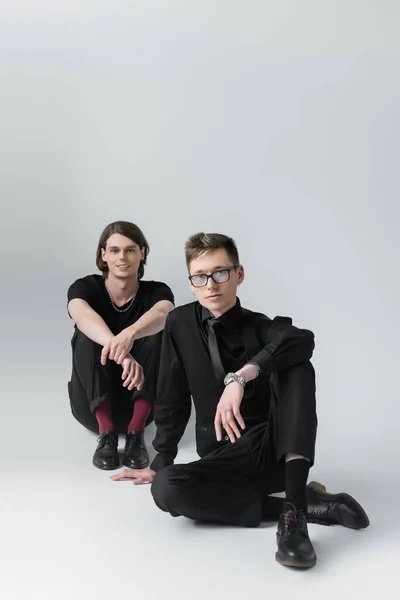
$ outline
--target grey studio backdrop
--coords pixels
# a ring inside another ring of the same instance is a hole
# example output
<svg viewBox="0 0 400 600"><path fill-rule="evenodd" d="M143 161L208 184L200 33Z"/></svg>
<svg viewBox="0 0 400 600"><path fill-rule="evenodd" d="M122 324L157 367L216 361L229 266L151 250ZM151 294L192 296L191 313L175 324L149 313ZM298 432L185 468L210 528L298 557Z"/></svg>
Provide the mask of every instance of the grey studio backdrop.
<svg viewBox="0 0 400 600"><path fill-rule="evenodd" d="M177 0L145 2L63 0L59 2L6 3L0 26L1 112L0 158L2 266L1 415L6 426L5 448L14 440L12 461L3 463L5 472L36 474L57 469L57 457L41 459L50 438L55 448L71 435L77 440L86 433L70 417L66 387L69 376L72 324L66 313L66 289L76 278L96 271L94 256L99 234L108 221L132 220L142 227L151 245L146 278L165 281L172 287L178 305L192 301L182 249L187 235L202 230L227 233L237 241L247 276L239 294L243 305L270 315L292 315L295 324L315 331L319 425L316 470L328 474L338 487L357 485L366 501L398 486L397 453L399 422L399 212L399 4L394 1L207 1ZM39 430L36 460L27 462L20 437Z"/></svg>

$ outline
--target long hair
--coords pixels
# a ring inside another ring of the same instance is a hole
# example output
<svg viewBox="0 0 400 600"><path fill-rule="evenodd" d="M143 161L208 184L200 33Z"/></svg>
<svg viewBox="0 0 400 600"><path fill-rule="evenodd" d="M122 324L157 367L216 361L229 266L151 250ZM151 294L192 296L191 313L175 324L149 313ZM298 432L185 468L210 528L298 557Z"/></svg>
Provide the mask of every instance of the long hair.
<svg viewBox="0 0 400 600"><path fill-rule="evenodd" d="M124 221L117 221L107 225L101 234L98 244L96 255L96 264L98 268L103 274L105 278L108 276L108 265L102 260L101 251L106 249L107 241L111 235L116 234L122 235L130 239L139 246L140 250L144 248L144 257L139 266L138 273L138 279L140 280L144 274L144 266L147 262L147 258L150 248L148 243L143 233L139 227L133 223Z"/></svg>

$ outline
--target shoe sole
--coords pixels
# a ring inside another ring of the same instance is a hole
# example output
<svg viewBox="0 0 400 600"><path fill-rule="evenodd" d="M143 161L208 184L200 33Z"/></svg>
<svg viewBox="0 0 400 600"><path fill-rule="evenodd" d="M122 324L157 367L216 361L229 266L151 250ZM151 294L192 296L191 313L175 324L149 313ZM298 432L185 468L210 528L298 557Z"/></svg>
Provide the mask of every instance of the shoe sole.
<svg viewBox="0 0 400 600"><path fill-rule="evenodd" d="M360 513L363 519L363 525L360 529L367 528L370 524L369 519L365 511L362 507L350 494L344 493L333 494L326 491L326 486L316 481L312 481L306 486L312 488L322 495L321 496L329 500L336 499L342 499L346 501L355 509Z"/></svg>
<svg viewBox="0 0 400 600"><path fill-rule="evenodd" d="M282 565L285 566L297 568L307 569L313 567L317 563L316 558L314 561L307 563L302 563L294 561L292 561L288 559L281 559L276 553L275 557L277 562Z"/></svg>
<svg viewBox="0 0 400 600"><path fill-rule="evenodd" d="M307 569L316 565L317 559L316 557L308 562L301 562L294 560L281 558L276 552L275 558L278 563L284 566ZM276 542L278 546L279 544L280 537L277 533L276 538Z"/></svg>
<svg viewBox="0 0 400 600"><path fill-rule="evenodd" d="M137 466L133 466L123 461L122 464L124 466L130 469L133 469L140 470L144 469L148 467L150 463L150 461L146 461L148 462L139 467Z"/></svg>
<svg viewBox="0 0 400 600"><path fill-rule="evenodd" d="M120 464L118 463L112 466L106 467L100 466L92 462L93 465L97 468L101 470L115 470L119 468L120 466Z"/></svg>

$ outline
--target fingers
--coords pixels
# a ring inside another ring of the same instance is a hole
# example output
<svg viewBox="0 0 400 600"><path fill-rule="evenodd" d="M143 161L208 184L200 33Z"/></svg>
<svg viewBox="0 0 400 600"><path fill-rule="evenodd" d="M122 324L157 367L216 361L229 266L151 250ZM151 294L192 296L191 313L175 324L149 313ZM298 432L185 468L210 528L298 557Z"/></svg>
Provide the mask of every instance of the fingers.
<svg viewBox="0 0 400 600"><path fill-rule="evenodd" d="M139 485L150 484L151 482L148 477L149 476L143 475L141 475L134 479L132 482L133 485Z"/></svg>
<svg viewBox="0 0 400 600"><path fill-rule="evenodd" d="M236 437L236 438L240 438L241 434L237 423L231 410L227 411L226 412L226 422L234 433Z"/></svg>
<svg viewBox="0 0 400 600"><path fill-rule="evenodd" d="M143 368L137 363L135 363L135 372L130 384L128 387L129 390L132 390L135 386L138 391L142 388L144 381L144 377Z"/></svg>
<svg viewBox="0 0 400 600"><path fill-rule="evenodd" d="M217 409L216 415L215 417L214 424L216 435L217 441L221 441L222 437L222 425L221 427L222 422L221 417L221 413L219 409Z"/></svg>
<svg viewBox="0 0 400 600"><path fill-rule="evenodd" d="M132 481L133 485L139 485L152 483L153 480L156 474L152 469L145 469L139 471L137 476L133 482Z"/></svg>
<svg viewBox="0 0 400 600"><path fill-rule="evenodd" d="M105 365L107 361L107 356L110 360L114 360L117 364L121 365L124 360L128 355L129 351L125 344L118 342L114 339L109 341L103 348L101 355L101 364Z"/></svg>
<svg viewBox="0 0 400 600"><path fill-rule="evenodd" d="M126 361L122 375L123 380L124 378L124 373L125 375L125 380L123 384L123 387L128 387L128 389L135 377L137 362L132 359L127 361Z"/></svg>
<svg viewBox="0 0 400 600"><path fill-rule="evenodd" d="M113 342L110 342L109 359L111 360L115 360L115 356L117 348L117 346L115 346Z"/></svg>
<svg viewBox="0 0 400 600"><path fill-rule="evenodd" d="M129 376L126 381L125 380L124 386L128 388L128 390L132 390L135 384L136 378L137 363L133 361L131 361L131 368Z"/></svg>
<svg viewBox="0 0 400 600"><path fill-rule="evenodd" d="M238 407L233 410L234 417L239 424L242 430L246 428L245 423L241 414L240 411L239 407Z"/></svg>
<svg viewBox="0 0 400 600"><path fill-rule="evenodd" d="M101 355L101 365L106 365L107 357L111 360L113 360L119 364L121 364L126 355L126 352L123 346L116 344L111 340L104 346ZM120 361L119 363L117 360L117 356Z"/></svg>
<svg viewBox="0 0 400 600"><path fill-rule="evenodd" d="M110 479L114 481L123 481L132 480L133 485L139 485L148 483L152 483L155 475L155 472L150 469L126 469L126 468L110 476Z"/></svg>
<svg viewBox="0 0 400 600"><path fill-rule="evenodd" d="M135 478L139 473L140 475L140 470L130 469L124 469L110 476L110 479L114 481L121 481Z"/></svg>
<svg viewBox="0 0 400 600"><path fill-rule="evenodd" d="M117 364L121 365L126 357L127 357L129 353L129 350L123 343L116 348L115 357L114 359Z"/></svg>
<svg viewBox="0 0 400 600"><path fill-rule="evenodd" d="M107 359L107 357L110 351L110 342L108 342L103 348L102 352L101 353L101 363L102 365L106 365Z"/></svg>
<svg viewBox="0 0 400 600"><path fill-rule="evenodd" d="M128 390L132 390L135 386L137 379L137 370L138 364L134 361L132 361L132 367L131 376L127 385L128 389Z"/></svg>
<svg viewBox="0 0 400 600"><path fill-rule="evenodd" d="M125 358L122 353L121 348L117 348L115 353L114 360L118 365L122 364L123 358Z"/></svg>
<svg viewBox="0 0 400 600"><path fill-rule="evenodd" d="M245 424L240 412L239 408L234 409L224 408L222 407L217 410L216 417L214 422L217 439L220 442L222 438L222 432L221 425L223 427L231 442L233 443L242 436L238 426L238 423L242 429L245 429Z"/></svg>
<svg viewBox="0 0 400 600"><path fill-rule="evenodd" d="M137 363L136 376L135 383L134 385L139 392L142 388L144 383L144 374L143 369L141 365Z"/></svg>
<svg viewBox="0 0 400 600"><path fill-rule="evenodd" d="M227 435L232 443L235 443L236 438L235 433L236 435L235 429L235 427L238 432L237 426L233 419L231 411L228 412L225 410L222 415L222 423ZM228 414L229 416L229 421L228 418ZM240 434L237 436L240 437Z"/></svg>
<svg viewBox="0 0 400 600"><path fill-rule="evenodd" d="M130 371L131 367L131 366L130 362L126 361L125 365L123 366L123 370L121 378L124 380L128 375Z"/></svg>
<svg viewBox="0 0 400 600"><path fill-rule="evenodd" d="M130 389L129 387L135 375L135 365L134 361L127 361L127 363L125 367L122 376L123 380L125 371L128 374L125 376L125 380L123 384L123 387L128 387L128 389Z"/></svg>
<svg viewBox="0 0 400 600"><path fill-rule="evenodd" d="M140 364L133 360L131 360L125 365L123 371L122 375L122 379L124 379L123 387L125 387L130 391L136 388L139 392L143 386L144 382L144 374L143 369Z"/></svg>

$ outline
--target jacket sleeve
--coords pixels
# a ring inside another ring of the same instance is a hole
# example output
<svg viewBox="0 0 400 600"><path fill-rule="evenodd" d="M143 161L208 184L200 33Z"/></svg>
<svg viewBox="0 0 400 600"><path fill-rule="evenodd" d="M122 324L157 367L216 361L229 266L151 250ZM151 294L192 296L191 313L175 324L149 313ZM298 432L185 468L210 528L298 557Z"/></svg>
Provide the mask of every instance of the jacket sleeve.
<svg viewBox="0 0 400 600"><path fill-rule="evenodd" d="M157 397L154 409L154 418L157 431L152 445L158 453L151 464L151 469L158 471L164 467L172 464L177 454L179 442L183 435L190 417L191 409L191 396L184 367L174 340L171 330L170 315L168 315L163 333L160 366L157 391Z"/></svg>
<svg viewBox="0 0 400 600"><path fill-rule="evenodd" d="M259 353L250 360L248 362L257 364L260 368L261 373L272 372L286 369L296 364L309 360L312 356L315 345L314 340L314 335L311 331L293 326L291 318L278 316L268 323L265 335L265 345Z"/></svg>

